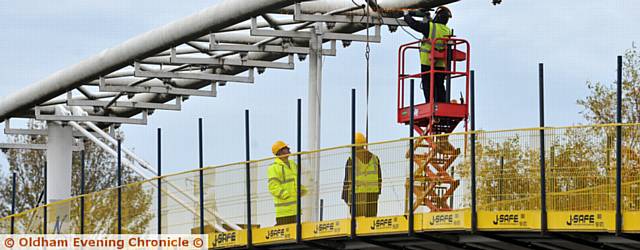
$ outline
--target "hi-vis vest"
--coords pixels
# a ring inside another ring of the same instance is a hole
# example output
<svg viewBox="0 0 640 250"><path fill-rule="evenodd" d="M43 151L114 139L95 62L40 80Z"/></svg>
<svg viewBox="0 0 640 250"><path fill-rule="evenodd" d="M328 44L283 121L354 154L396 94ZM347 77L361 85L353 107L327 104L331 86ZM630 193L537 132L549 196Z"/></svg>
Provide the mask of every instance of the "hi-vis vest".
<svg viewBox="0 0 640 250"><path fill-rule="evenodd" d="M429 21L429 28L430 30L428 39L444 38L447 36L452 34L450 28L443 24L436 23ZM420 52L420 61L422 65L430 66L431 64L430 60L431 44L431 40L427 40L421 43ZM435 46L436 46L435 50L442 50L446 47L443 41L438 41ZM436 60L435 67L445 67L445 63L444 60Z"/></svg>
<svg viewBox="0 0 640 250"><path fill-rule="evenodd" d="M363 163L357 156L356 159L356 193L380 193L379 182L379 161L378 157L372 154L372 156L367 164ZM351 160L351 158L348 159Z"/></svg>
<svg viewBox="0 0 640 250"><path fill-rule="evenodd" d="M297 166L294 161L289 160L289 167L283 161L278 158L276 158L273 164L268 167L268 183L269 191L273 197L276 213L276 218L296 215L297 207Z"/></svg>

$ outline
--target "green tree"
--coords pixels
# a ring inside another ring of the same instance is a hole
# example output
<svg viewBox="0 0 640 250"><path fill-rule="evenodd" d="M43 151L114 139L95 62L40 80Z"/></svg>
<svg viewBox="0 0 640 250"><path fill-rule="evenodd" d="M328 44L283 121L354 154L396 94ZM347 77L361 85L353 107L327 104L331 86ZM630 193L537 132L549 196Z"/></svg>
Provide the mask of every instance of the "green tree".
<svg viewBox="0 0 640 250"><path fill-rule="evenodd" d="M623 192L624 206L628 209L640 210L640 130L638 125L629 125L622 128L623 133L622 136L623 146L622 150L623 158ZM622 102L622 122L629 124L636 124L640 123L640 52L635 44L632 44L631 48L626 51L623 57ZM590 81L586 83L590 91L589 96L576 102L585 109L581 113L589 123L601 124L612 123L616 123L616 82L610 83L592 82ZM615 130L611 129L608 133L607 143L615 145ZM607 159L616 159L612 149L604 158Z"/></svg>
<svg viewBox="0 0 640 250"><path fill-rule="evenodd" d="M591 126L546 130L546 147L547 205L550 210L610 210L614 208L615 200L615 127ZM478 208L482 210L538 209L540 199L538 131L520 131L522 132L479 133L476 148ZM640 75L640 51L633 45L626 52L623 58L623 96L622 105L623 123L628 123L623 128L623 196L625 209L640 210L640 128ZM588 82L587 86L590 91L589 96L576 102L585 109L581 112L589 124L604 124L615 123L616 105L616 83ZM462 162L460 169L468 169L468 162ZM463 179L468 178L468 172L464 171L460 174Z"/></svg>
<svg viewBox="0 0 640 250"><path fill-rule="evenodd" d="M116 232L117 189L113 189L117 183L117 171L115 158L91 141L84 140L85 160L85 193L93 193L86 196L85 201L85 233L112 233ZM44 176L43 172L46 161L46 152L42 150L17 150L12 149L3 151L9 163L10 172L15 172L17 176L17 187L16 212L20 212L35 208L43 205ZM150 191L144 190L140 185L132 184L143 179L127 167L123 167L123 183L128 185L123 190L123 204L126 208L128 217L123 220L123 231L130 233L140 233L144 232L153 216L149 212L151 208L152 196ZM80 218L78 213L79 209L80 199L76 198L64 203L57 204L49 209L65 209L68 213L67 221L70 222L66 230L73 232L79 232ZM80 195L81 165L80 152L74 152L72 162L72 196ZM2 216L10 215L12 185L0 185L0 212ZM46 144L46 136L18 135L9 137L9 141L13 143ZM41 230L42 213L34 212L26 219L29 226L28 230ZM32 129L45 129L45 124L37 122L30 122L28 126ZM12 177L4 175L0 179L0 183L10 183ZM50 224L55 223L56 218L47 218ZM48 231L53 230L48 225Z"/></svg>

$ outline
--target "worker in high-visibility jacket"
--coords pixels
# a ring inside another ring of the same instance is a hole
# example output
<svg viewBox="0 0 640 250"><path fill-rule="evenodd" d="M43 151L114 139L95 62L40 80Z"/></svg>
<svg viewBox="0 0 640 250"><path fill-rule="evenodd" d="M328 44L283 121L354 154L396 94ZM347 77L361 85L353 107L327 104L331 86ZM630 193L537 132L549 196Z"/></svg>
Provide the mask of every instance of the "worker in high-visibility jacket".
<svg viewBox="0 0 640 250"><path fill-rule="evenodd" d="M296 223L297 205L297 186L299 183L297 179L297 164L292 160L288 159L290 152L288 145L282 141L276 141L272 146L272 152L276 157L273 164L270 165L268 169L268 185L269 191L273 197L276 214L276 225L280 225ZM301 195L303 196L307 194L307 189L303 186L301 186Z"/></svg>
<svg viewBox="0 0 640 250"><path fill-rule="evenodd" d="M355 137L356 149L356 181L355 186L356 200L356 217L359 216L373 217L377 216L378 202L382 187L382 175L379 157L372 153L363 144L367 143L366 137L361 133L356 133ZM345 165L345 176L343 184L342 198L351 209L352 204L351 185L351 175L353 162L350 156Z"/></svg>
<svg viewBox="0 0 640 250"><path fill-rule="evenodd" d="M414 20L407 10L404 11L404 21L414 30L423 34L425 40L421 43L420 50L420 59L422 75L422 87L426 102L430 103L430 74L424 74L424 72L430 71L432 63L431 62L430 57L432 46L430 39L444 38L448 36L452 35L451 29L445 25L452 16L451 12L448 8L441 6L436 10L434 20L429 20L427 11L427 22L421 22ZM446 93L444 83L446 77L444 73L434 73L434 98L435 102L447 102ZM445 70L446 64L444 60L439 59L433 64L436 70ZM440 41L435 44L435 50L443 50L446 46L443 41Z"/></svg>

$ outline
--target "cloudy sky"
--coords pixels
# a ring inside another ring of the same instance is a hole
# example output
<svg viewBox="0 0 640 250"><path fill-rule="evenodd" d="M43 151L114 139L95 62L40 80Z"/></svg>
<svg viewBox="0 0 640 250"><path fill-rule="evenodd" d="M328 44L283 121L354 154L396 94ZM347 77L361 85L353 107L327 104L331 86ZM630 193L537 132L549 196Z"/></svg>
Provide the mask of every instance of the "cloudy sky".
<svg viewBox="0 0 640 250"><path fill-rule="evenodd" d="M547 125L556 126L584 123L576 102L588 93L585 84L588 80L612 83L615 78L616 56L621 54L635 42L640 42L640 32L636 27L640 22L640 4L634 0L600 1L568 0L505 0L502 5L492 6L489 0L465 0L450 6L454 17L449 24L459 36L469 39L472 44L472 64L477 73L477 128L489 130L537 126L538 121L537 64L544 61L546 74L546 109ZM212 0L171 1L161 0L136 0L87 1L71 0L45 1L22 0L18 1L0 1L0 47L3 65L0 69L0 99L59 70L144 32L191 14L219 2ZM244 109L251 110L252 131L251 150L254 158L269 157L271 143L279 139L295 143L295 104L297 98L307 99L307 61L296 64L296 71L269 71L257 77L256 85L232 84L220 88L217 98L191 98L184 104L181 112L160 111L153 114L147 126L124 125L127 138L125 145L150 162L155 162L155 128L162 127L164 135L164 173L197 168L197 117L205 118L205 164L214 165L244 160ZM339 48L337 57L327 57L324 62L322 140L323 147L347 144L350 140L350 88L358 90L359 129L364 130L365 108L365 76L364 45L355 44L345 49ZM402 30L391 34L384 28L382 43L371 46L371 91L369 108L370 142L407 136L407 127L395 123L395 84L397 47L414 39ZM0 163L6 174L7 162L0 158ZM0 141L7 141L3 134Z"/></svg>

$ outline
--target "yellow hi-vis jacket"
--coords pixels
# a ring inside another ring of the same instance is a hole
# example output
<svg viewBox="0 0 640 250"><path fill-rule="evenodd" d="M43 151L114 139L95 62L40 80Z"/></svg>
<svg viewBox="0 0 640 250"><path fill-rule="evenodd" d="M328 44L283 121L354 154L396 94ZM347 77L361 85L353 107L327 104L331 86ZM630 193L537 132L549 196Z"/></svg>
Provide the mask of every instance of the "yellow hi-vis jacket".
<svg viewBox="0 0 640 250"><path fill-rule="evenodd" d="M433 22L429 20L428 26L429 24L429 35L428 39L444 38L452 34L450 28L443 24ZM421 43L420 52L420 61L422 65L431 66L430 58L431 46L431 40L426 40ZM436 46L435 50L442 50L446 47L443 41L438 41L435 46ZM445 60L436 60L435 67L445 67Z"/></svg>
<svg viewBox="0 0 640 250"><path fill-rule="evenodd" d="M268 167L268 185L269 191L273 197L277 218L296 215L297 199L297 187L298 183L297 176L297 166L294 161L289 160L289 165L288 167L281 159L276 158L273 164ZM301 188L302 193L306 193L306 189L303 185Z"/></svg>
<svg viewBox="0 0 640 250"><path fill-rule="evenodd" d="M363 154L370 156L368 162L362 162L360 157L356 157L356 194L373 194L378 195L381 193L382 177L379 158L375 155L367 151ZM351 188L351 170L352 162L351 157L349 157L345 167L345 177L343 185L342 199L349 204L351 203L351 196L350 192ZM368 157L361 157L365 159Z"/></svg>
<svg viewBox="0 0 640 250"><path fill-rule="evenodd" d="M356 158L356 193L380 193L379 181L379 161L378 157L372 154L372 156L367 163L362 162L357 156Z"/></svg>

